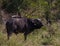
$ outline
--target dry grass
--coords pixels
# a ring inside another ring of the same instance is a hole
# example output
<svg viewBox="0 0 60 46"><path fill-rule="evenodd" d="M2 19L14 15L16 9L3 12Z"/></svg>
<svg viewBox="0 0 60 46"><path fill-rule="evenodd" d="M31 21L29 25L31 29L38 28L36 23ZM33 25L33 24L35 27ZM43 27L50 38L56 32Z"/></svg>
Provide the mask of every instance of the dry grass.
<svg viewBox="0 0 60 46"><path fill-rule="evenodd" d="M21 35L21 33L16 36L17 35L13 34L12 35L8 41L7 38L7 34L2 32L3 28L4 27L0 25L0 46L43 46L47 45L48 46L60 46L60 25L59 27L60 24L58 23L53 23L52 26L55 32L55 35L52 35L50 38L50 35L49 35L47 27L44 26L40 29L38 29L33 32L29 34L26 41L24 41L24 37L22 33ZM45 44L45 45L44 45L44 44Z"/></svg>

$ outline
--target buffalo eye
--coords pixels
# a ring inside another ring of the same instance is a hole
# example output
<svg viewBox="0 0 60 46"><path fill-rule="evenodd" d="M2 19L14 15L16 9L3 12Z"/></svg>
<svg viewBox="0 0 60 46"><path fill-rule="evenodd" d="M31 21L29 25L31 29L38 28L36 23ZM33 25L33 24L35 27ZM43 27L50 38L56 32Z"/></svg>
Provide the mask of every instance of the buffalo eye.
<svg viewBox="0 0 60 46"><path fill-rule="evenodd" d="M34 25L36 25L35 23Z"/></svg>

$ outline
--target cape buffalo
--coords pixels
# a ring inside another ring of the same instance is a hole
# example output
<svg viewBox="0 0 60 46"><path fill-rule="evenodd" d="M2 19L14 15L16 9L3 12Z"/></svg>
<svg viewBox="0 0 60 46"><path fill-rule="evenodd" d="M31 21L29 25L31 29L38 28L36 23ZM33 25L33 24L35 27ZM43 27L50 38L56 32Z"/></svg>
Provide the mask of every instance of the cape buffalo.
<svg viewBox="0 0 60 46"><path fill-rule="evenodd" d="M32 32L34 29L38 29L42 27L43 25L40 20L41 19L32 19L23 17L21 18L17 17L13 17L7 21L6 24L7 34L8 40L10 36L12 33L18 34L19 33L24 33L24 37L25 39L23 40L26 40L28 34Z"/></svg>

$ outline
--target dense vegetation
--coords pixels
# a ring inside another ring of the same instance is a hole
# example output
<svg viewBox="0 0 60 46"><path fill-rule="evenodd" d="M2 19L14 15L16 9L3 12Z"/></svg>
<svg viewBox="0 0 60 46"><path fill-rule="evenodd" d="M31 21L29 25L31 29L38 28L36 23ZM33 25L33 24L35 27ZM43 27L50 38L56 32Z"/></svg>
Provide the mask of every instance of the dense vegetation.
<svg viewBox="0 0 60 46"><path fill-rule="evenodd" d="M56 46L60 46L60 0L0 0L0 31L1 29L0 34L0 46L38 46L47 45L50 46L48 45ZM17 34L19 35L15 36L14 33L9 41L7 41L6 32L5 33L4 29L5 31L4 26L2 23L2 17L5 15L1 15L1 10L5 10L8 14L18 13L18 12L22 15L20 16L24 16L30 18L40 18L42 22L44 25L41 29L36 30L32 33L28 35L28 37L27 41L24 41L23 43L23 38L22 34Z"/></svg>

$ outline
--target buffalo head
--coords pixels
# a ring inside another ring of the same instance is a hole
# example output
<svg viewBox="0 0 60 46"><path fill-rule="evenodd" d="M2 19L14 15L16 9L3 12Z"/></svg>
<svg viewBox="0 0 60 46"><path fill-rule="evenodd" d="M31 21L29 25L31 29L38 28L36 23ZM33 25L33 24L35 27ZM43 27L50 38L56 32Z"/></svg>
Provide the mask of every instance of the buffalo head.
<svg viewBox="0 0 60 46"><path fill-rule="evenodd" d="M33 19L32 23L34 23L34 28L37 29L42 27L43 25L40 19Z"/></svg>

